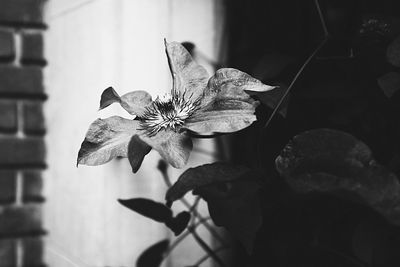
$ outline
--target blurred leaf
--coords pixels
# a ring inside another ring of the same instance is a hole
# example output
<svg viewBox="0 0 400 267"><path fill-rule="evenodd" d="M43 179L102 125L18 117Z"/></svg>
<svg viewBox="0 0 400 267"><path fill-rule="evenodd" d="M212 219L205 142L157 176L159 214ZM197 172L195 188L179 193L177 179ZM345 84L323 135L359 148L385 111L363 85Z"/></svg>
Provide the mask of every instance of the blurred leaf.
<svg viewBox="0 0 400 267"><path fill-rule="evenodd" d="M390 72L385 74L378 78L378 83L380 87L388 98L391 98L394 94L396 92L400 89L400 74L396 72Z"/></svg>
<svg viewBox="0 0 400 267"><path fill-rule="evenodd" d="M143 141L137 135L133 135L129 143L128 148L128 157L133 173L136 173L139 169L142 163L145 156L146 155L150 152L152 148Z"/></svg>
<svg viewBox="0 0 400 267"><path fill-rule="evenodd" d="M170 220L171 221L166 222L167 227L168 227L174 232L175 236L177 236L181 234L186 228L191 218L190 212L184 211L180 213L175 217Z"/></svg>
<svg viewBox="0 0 400 267"><path fill-rule="evenodd" d="M137 121L125 119L118 116L113 116L105 119L98 119L90 125L78 154L77 164L90 165L101 165L111 160L116 157L127 157L128 145L131 139L132 135L134 135L137 130L139 122Z"/></svg>
<svg viewBox="0 0 400 267"><path fill-rule="evenodd" d="M399 36L391 42L387 48L386 54L388 62L394 66L399 67L400 67L400 36Z"/></svg>
<svg viewBox="0 0 400 267"><path fill-rule="evenodd" d="M210 215L216 225L225 227L229 232L243 244L249 254L251 254L253 250L253 244L258 230L262 224L262 215L260 207L260 200L259 193L260 185L255 181L249 180L253 177L247 177L242 179L233 181L232 182L218 183L197 188L193 192L194 194L198 194L207 202Z"/></svg>
<svg viewBox="0 0 400 267"><path fill-rule="evenodd" d="M255 95L259 101L265 105L273 110L273 108L274 110L285 93L288 87L287 86L283 84L279 84L275 89L270 91L264 92L257 92L253 93L249 92L250 95ZM282 115L285 118L287 114L287 109L289 101L290 95L291 94L288 94L283 101L283 102L279 108L278 113Z"/></svg>
<svg viewBox="0 0 400 267"><path fill-rule="evenodd" d="M186 193L196 188L213 183L224 181L229 181L237 179L241 177L250 173L250 171L247 167L229 164L227 163L210 163L212 164L207 164L193 168L190 168L180 175L177 181L168 190L166 194L166 202L172 202L177 200L184 196Z"/></svg>
<svg viewBox="0 0 400 267"><path fill-rule="evenodd" d="M329 129L317 129L304 132L294 137L292 141L286 146L276 160L276 166L278 171L295 191L302 193L313 192L324 192L338 195L344 198L364 203L380 213L392 223L400 225L400 184L395 175L376 163L368 146L348 133Z"/></svg>
<svg viewBox="0 0 400 267"><path fill-rule="evenodd" d="M158 267L160 266L162 262L164 257L163 255L167 250L169 246L169 240L165 239L153 245L144 251L139 257L136 262L136 267Z"/></svg>
<svg viewBox="0 0 400 267"><path fill-rule="evenodd" d="M132 198L134 199L123 200L119 199L118 202L124 206L144 216L152 219L158 222L166 223L172 219L172 211L167 207L164 204L156 202L152 200L143 198Z"/></svg>
<svg viewBox="0 0 400 267"><path fill-rule="evenodd" d="M113 103L117 102L121 102L121 99L117 92L112 88L114 87L108 87L108 88L104 90L101 96L100 103L100 110L105 108Z"/></svg>

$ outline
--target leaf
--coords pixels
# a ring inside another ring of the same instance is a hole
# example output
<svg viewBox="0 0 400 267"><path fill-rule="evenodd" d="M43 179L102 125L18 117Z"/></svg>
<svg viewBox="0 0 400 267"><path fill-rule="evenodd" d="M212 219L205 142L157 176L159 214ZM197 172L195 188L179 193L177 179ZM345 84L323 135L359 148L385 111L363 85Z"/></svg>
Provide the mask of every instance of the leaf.
<svg viewBox="0 0 400 267"><path fill-rule="evenodd" d="M158 222L166 223L172 219L172 210L167 207L164 204L156 202L152 200L143 198L132 198L134 199L123 200L119 199L118 202L124 206L144 216L154 220Z"/></svg>
<svg viewBox="0 0 400 267"><path fill-rule="evenodd" d="M164 256L164 254L167 250L169 246L169 240L165 239L153 245L144 251L139 257L136 262L136 267L159 267L161 264L163 260Z"/></svg>
<svg viewBox="0 0 400 267"><path fill-rule="evenodd" d="M229 181L237 179L250 173L250 171L247 167L225 163L214 163L210 164L207 164L193 168L190 168L181 174L177 181L168 190L166 194L166 202L172 202L177 200L182 197L188 192L199 187L214 183L225 181Z"/></svg>
<svg viewBox="0 0 400 267"><path fill-rule="evenodd" d="M400 88L400 74L396 72L390 72L385 74L378 78L378 83L380 87L383 91L386 96L386 97L391 98Z"/></svg>
<svg viewBox="0 0 400 267"><path fill-rule="evenodd" d="M114 87L108 87L108 88L104 90L101 96L100 103L100 110L105 108L113 103L117 102L121 102L121 99L117 92L112 88Z"/></svg>
<svg viewBox="0 0 400 267"><path fill-rule="evenodd" d="M195 62L190 54L183 45L177 42L173 42L169 43L165 39L165 47L169 65L173 80L173 89L187 97L194 99L198 99L202 94L205 87L206 87L209 76L205 68Z"/></svg>
<svg viewBox="0 0 400 267"><path fill-rule="evenodd" d="M147 91L139 90L130 92L120 97L116 91L112 87L108 87L108 88L104 90L101 96L100 103L100 110L116 102L120 103L123 108L131 115L140 116L145 111L146 107L152 103L152 99L149 93L145 92Z"/></svg>
<svg viewBox="0 0 400 267"><path fill-rule="evenodd" d="M372 152L364 143L347 133L329 129L317 129L304 132L294 137L292 141L286 146L276 160L276 166L278 171L292 188L299 193L318 192L333 194L352 200L364 203L381 214L389 221L400 226L400 184L396 176L385 168L376 163L372 156Z"/></svg>
<svg viewBox="0 0 400 267"><path fill-rule="evenodd" d="M273 110L278 104L285 93L287 89L286 85L280 84L282 85L277 86L276 89L270 91L264 92L260 92L250 93L250 95L255 95L259 101L265 105ZM283 102L279 108L278 113L282 115L285 118L287 114L287 110L290 96L290 94L288 94L283 101Z"/></svg>
<svg viewBox="0 0 400 267"><path fill-rule="evenodd" d="M258 230L262 224L262 215L260 205L260 200L259 193L260 185L255 181L243 177L243 179L228 182L224 182L200 187L194 190L192 194L198 194L207 202L210 215L216 225L225 227L229 232L243 244L249 254L251 254L253 250L253 244Z"/></svg>
<svg viewBox="0 0 400 267"><path fill-rule="evenodd" d="M146 155L153 149L138 137L140 136L134 135L131 139L128 146L128 157L133 173L136 173L139 169L142 163L145 156Z"/></svg>
<svg viewBox="0 0 400 267"><path fill-rule="evenodd" d="M400 36L399 36L391 42L387 48L386 55L388 62L394 66L399 67L400 67Z"/></svg>
<svg viewBox="0 0 400 267"><path fill-rule="evenodd" d="M186 228L191 218L190 212L184 211L180 213L175 217L170 220L171 221L166 222L166 226L168 227L174 232L175 236L177 236L181 234Z"/></svg>
<svg viewBox="0 0 400 267"><path fill-rule="evenodd" d="M136 133L139 122L138 121L128 120L117 116L113 116L106 119L98 119L91 124L81 145L78 155L77 164L90 165L100 165L105 163L116 157L128 157L128 145L132 136Z"/></svg>

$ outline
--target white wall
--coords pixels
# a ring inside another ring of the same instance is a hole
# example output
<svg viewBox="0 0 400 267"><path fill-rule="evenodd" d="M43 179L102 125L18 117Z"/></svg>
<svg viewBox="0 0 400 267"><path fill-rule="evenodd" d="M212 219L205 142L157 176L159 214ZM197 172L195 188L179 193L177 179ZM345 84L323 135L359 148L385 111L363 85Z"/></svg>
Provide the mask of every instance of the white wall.
<svg viewBox="0 0 400 267"><path fill-rule="evenodd" d="M148 246L171 234L165 227L133 213L116 203L117 198L148 197L162 202L166 188L156 167L159 157L156 152L150 152L137 175L132 174L127 160L116 160L100 167L75 166L77 153L89 124L97 118L117 114L129 117L119 106L113 105L105 111L97 112L101 92L111 84L120 94L137 89L146 89L153 95L167 91L170 87L170 77L163 45L163 39L194 42L202 53L211 59L218 58L219 28L215 19L215 4L221 1L202 0L51 0L47 8L47 20L49 27L46 40L46 51L49 64L46 70L46 84L49 97L45 109L48 127L47 141L48 151L47 155L48 169L45 174L45 192L47 200L45 208L45 223L49 233L46 246L47 265L56 267L85 266L133 266L138 255ZM178 252L168 266L182 266L191 264L204 253L191 240ZM211 153L192 153L191 165L213 161L213 144L203 142L200 147Z"/></svg>

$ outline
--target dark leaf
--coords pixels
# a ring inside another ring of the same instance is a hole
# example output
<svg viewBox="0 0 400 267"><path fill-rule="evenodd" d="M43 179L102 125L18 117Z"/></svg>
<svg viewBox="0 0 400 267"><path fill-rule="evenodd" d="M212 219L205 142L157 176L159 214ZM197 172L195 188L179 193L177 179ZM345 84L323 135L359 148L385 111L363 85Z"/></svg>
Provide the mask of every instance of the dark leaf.
<svg viewBox="0 0 400 267"><path fill-rule="evenodd" d="M113 103L117 102L121 102L121 99L117 92L112 88L114 87L108 87L108 88L104 90L101 96L100 103L100 110L105 108Z"/></svg>
<svg viewBox="0 0 400 267"><path fill-rule="evenodd" d="M278 104L285 93L287 89L287 85L280 84L280 85L276 87L276 89L270 91L264 92L249 92L250 95L255 95L259 101L268 107L272 109L275 109ZM284 117L286 117L290 94L285 97L284 101L283 102L279 108L278 113L282 115Z"/></svg>
<svg viewBox="0 0 400 267"><path fill-rule="evenodd" d="M167 250L169 246L169 240L165 239L153 245L144 251L139 257L136 262L136 267L159 267L163 261L164 255L163 255Z"/></svg>
<svg viewBox="0 0 400 267"><path fill-rule="evenodd" d="M237 179L241 177L250 173L250 171L247 167L229 164L227 163L214 163L210 164L207 164L186 170L178 179L172 187L167 190L166 197L167 202L172 202L181 198L188 192L198 187L207 185L213 183L225 181L229 181Z"/></svg>
<svg viewBox="0 0 400 267"><path fill-rule="evenodd" d="M190 212L184 211L180 213L175 217L170 220L171 221L166 222L166 226L168 227L174 232L175 236L177 236L181 234L186 228L191 218Z"/></svg>
<svg viewBox="0 0 400 267"><path fill-rule="evenodd" d="M128 208L144 216L152 219L158 222L166 223L172 219L172 211L167 207L164 204L156 202L152 200L143 198L132 198L134 199L122 200L118 200L119 203Z"/></svg>
<svg viewBox="0 0 400 267"><path fill-rule="evenodd" d="M142 163L145 156L146 155L151 151L151 147L146 143L140 139L137 135L133 135L131 139L128 146L128 157L133 173L136 173L139 169Z"/></svg>
<svg viewBox="0 0 400 267"><path fill-rule="evenodd" d="M250 179L251 177L248 177L230 182L224 182L200 187L192 192L201 196L208 204L210 215L216 225L225 227L229 232L243 244L249 254L251 254L253 250L253 244L258 230L262 224L262 215L260 205L259 191L260 187L259 183Z"/></svg>
<svg viewBox="0 0 400 267"><path fill-rule="evenodd" d="M378 83L380 87L388 98L391 98L400 88L400 74L396 72L390 72L385 74L378 78Z"/></svg>
<svg viewBox="0 0 400 267"><path fill-rule="evenodd" d="M388 47L386 53L387 58L388 62L392 64L393 66L400 67L400 36L399 36L391 42Z"/></svg>
<svg viewBox="0 0 400 267"><path fill-rule="evenodd" d="M396 224L400 224L400 184L395 175L376 163L368 146L351 135L340 131L328 129L318 129L305 132L294 137L292 141L285 147L276 161L277 170L294 190L301 193L314 192L324 192L338 195L346 198L364 203L380 213L389 221Z"/></svg>

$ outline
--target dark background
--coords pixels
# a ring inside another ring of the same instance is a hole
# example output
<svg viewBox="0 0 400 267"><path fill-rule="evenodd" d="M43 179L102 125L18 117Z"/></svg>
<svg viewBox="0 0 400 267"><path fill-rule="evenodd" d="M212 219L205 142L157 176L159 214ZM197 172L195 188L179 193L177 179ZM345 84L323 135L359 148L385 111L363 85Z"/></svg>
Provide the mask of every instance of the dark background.
<svg viewBox="0 0 400 267"><path fill-rule="evenodd" d="M390 97L386 96L377 81L383 75L389 72L399 72L398 68L388 63L386 52L388 46L400 33L400 2L395 0L376 1L336 0L319 0L320 5L330 37L327 42L301 74L291 91L288 101L283 104L287 107L286 119L277 113L267 129L261 129L272 112L271 105L261 105L258 109L259 122L236 135L233 141L234 161L263 169L267 173L266 186L263 192L264 224L257 237L255 253L251 256L247 255L239 244L235 258L236 266L386 266L391 267L400 266L400 232L398 227L389 224L371 209L347 200L325 195L298 195L292 192L275 171L275 158L294 135L306 130L318 128L332 128L350 133L369 146L378 162L384 165L399 176L399 135L400 95L399 91ZM265 0L251 1L226 0L227 11L228 65L246 72L268 84L276 84L286 88L307 58L326 37L314 1Z"/></svg>

